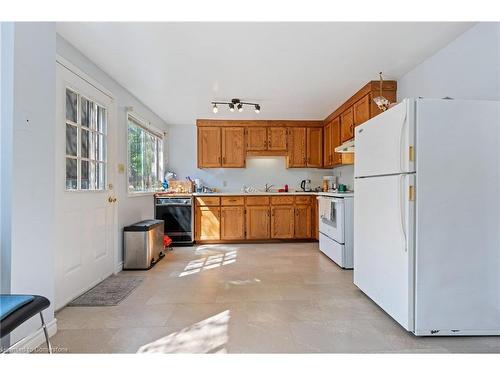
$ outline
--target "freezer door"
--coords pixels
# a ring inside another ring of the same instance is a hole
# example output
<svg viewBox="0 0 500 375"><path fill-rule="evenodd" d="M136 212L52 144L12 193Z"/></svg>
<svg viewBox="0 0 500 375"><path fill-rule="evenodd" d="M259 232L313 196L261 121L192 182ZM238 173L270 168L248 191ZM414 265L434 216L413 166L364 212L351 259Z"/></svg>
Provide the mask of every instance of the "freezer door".
<svg viewBox="0 0 500 375"><path fill-rule="evenodd" d="M405 99L401 103L361 125L355 128L355 177L371 176L404 173L415 171L413 159L414 150L409 147L413 147L414 133L414 99Z"/></svg>
<svg viewBox="0 0 500 375"><path fill-rule="evenodd" d="M407 330L413 331L413 244L414 206L410 196L410 186L414 186L414 175L393 175L389 176L355 179L354 218L354 284L358 287Z"/></svg>

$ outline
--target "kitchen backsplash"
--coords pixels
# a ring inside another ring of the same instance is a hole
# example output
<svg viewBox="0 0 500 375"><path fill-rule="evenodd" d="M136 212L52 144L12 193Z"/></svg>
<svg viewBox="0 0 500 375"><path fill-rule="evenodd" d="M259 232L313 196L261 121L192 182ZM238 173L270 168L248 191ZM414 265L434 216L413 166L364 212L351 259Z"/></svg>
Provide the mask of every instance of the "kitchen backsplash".
<svg viewBox="0 0 500 375"><path fill-rule="evenodd" d="M167 135L167 165L166 170L171 170L177 173L177 179L183 179L187 176L201 179L205 185L225 191L239 191L243 185L262 189L266 183L275 185L275 188L281 188L287 183L291 189L299 189L301 180L310 178L312 187L321 186L323 175L332 175L332 169L327 169L293 168L287 169L285 157L249 157L246 161L246 168L197 169L196 138L196 126L187 126L175 125L169 127Z"/></svg>
<svg viewBox="0 0 500 375"><path fill-rule="evenodd" d="M348 189L351 190L354 188L354 169L353 165L346 165L344 166L338 167L334 169L333 170L333 175L337 176L337 181L339 184L343 184L347 185Z"/></svg>
<svg viewBox="0 0 500 375"><path fill-rule="evenodd" d="M176 173L178 179L185 179L187 175L194 179L199 177L206 186L216 188L222 191L239 191L243 185L263 189L266 183L275 185L274 188L282 188L287 183L290 189L300 190L300 180L311 179L311 187L315 188L322 185L323 175L340 175L339 182L347 185L351 190L353 186L353 166L347 166L339 167L335 169L287 168L285 157L249 157L246 161L246 168L197 169L196 138L196 126L187 126L175 125L169 127L167 135L167 157L166 170L171 170Z"/></svg>

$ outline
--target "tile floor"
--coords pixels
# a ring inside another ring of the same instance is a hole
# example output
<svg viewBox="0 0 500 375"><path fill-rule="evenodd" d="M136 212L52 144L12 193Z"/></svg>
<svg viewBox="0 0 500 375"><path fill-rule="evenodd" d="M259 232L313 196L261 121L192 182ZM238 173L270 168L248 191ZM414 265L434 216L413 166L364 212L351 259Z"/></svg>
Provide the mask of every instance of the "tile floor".
<svg viewBox="0 0 500 375"><path fill-rule="evenodd" d="M205 353L356 353L364 352L377 353L493 352L500 353L500 337L416 337L406 332L352 284L352 271L342 270L319 251L317 243L291 243L287 244L266 244L208 245L176 249L149 271L123 271L144 276L142 284L117 307L67 307L57 313L58 332L52 339L53 345L63 352L80 353L122 353L151 352L174 353L186 352Z"/></svg>

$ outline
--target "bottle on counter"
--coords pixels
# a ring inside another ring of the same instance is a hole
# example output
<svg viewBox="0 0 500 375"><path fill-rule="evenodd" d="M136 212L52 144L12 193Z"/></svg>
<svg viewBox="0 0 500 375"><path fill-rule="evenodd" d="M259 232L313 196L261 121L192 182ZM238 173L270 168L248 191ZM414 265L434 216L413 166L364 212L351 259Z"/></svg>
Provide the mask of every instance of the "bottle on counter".
<svg viewBox="0 0 500 375"><path fill-rule="evenodd" d="M286 192L290 191L289 190L288 184L286 184L285 187L284 191L285 189L285 193Z"/></svg>

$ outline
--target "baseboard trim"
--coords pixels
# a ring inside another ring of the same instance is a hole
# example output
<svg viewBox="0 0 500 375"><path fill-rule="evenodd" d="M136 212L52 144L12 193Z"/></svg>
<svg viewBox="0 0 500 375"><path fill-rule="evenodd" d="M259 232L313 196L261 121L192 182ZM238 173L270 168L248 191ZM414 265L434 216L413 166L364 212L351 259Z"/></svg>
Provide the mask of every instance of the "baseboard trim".
<svg viewBox="0 0 500 375"><path fill-rule="evenodd" d="M38 330L24 338L20 340L10 347L8 353L29 353L35 351L41 344L45 343L45 338L44 333L42 328L39 328ZM52 321L46 324L47 329L50 337L54 336L57 332L57 320L55 317Z"/></svg>
<svg viewBox="0 0 500 375"><path fill-rule="evenodd" d="M123 270L123 261L121 262L119 262L116 266L114 274L116 275L117 274Z"/></svg>

